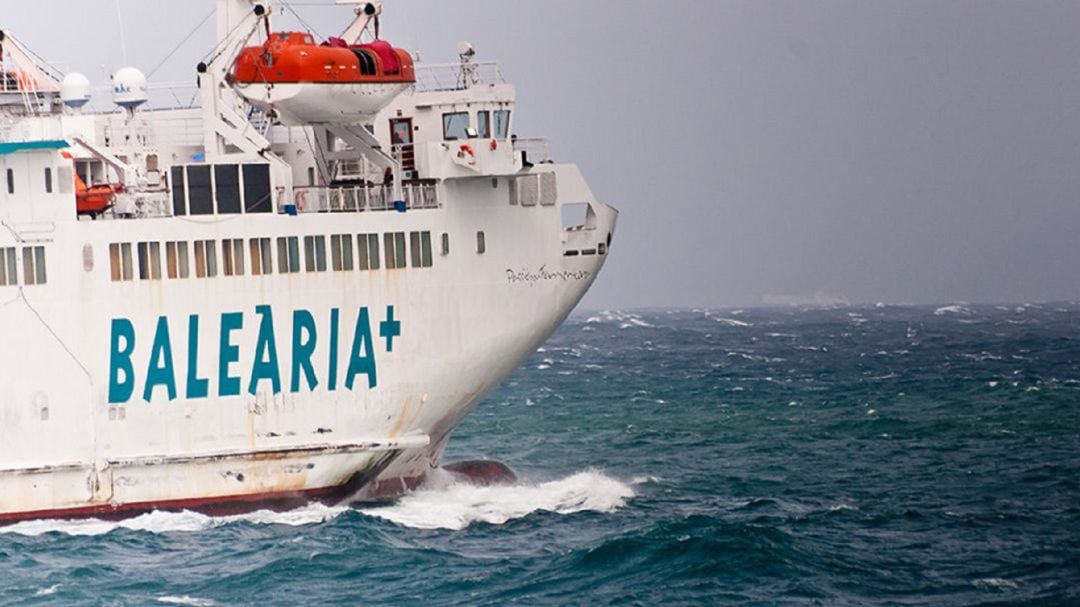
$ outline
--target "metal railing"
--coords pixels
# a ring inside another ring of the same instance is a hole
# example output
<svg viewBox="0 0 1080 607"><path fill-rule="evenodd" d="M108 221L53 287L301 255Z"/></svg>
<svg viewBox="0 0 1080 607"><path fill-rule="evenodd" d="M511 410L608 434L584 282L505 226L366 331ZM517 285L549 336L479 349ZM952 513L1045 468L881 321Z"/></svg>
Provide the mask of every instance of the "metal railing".
<svg viewBox="0 0 1080 607"><path fill-rule="evenodd" d="M297 211L302 213L389 211L399 210L393 188L385 186L355 186L321 187L294 187L294 197ZM407 183L402 185L402 200L405 209L436 209L441 207L437 185L433 183Z"/></svg>
<svg viewBox="0 0 1080 607"><path fill-rule="evenodd" d="M549 139L545 137L534 137L530 138L517 138L513 139L514 152L518 154L525 151L525 157L528 162L535 164L550 163L551 161Z"/></svg>
<svg viewBox="0 0 1080 607"><path fill-rule="evenodd" d="M417 92L426 92L464 90L474 86L498 84L505 84L505 80L497 62L469 62L471 63L415 65L416 83L415 87Z"/></svg>

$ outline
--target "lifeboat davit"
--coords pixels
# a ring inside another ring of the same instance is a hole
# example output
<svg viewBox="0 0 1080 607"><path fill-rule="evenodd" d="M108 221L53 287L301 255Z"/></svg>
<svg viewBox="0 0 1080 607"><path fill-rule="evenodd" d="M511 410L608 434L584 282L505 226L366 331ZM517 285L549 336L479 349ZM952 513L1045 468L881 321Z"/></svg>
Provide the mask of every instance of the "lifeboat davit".
<svg viewBox="0 0 1080 607"><path fill-rule="evenodd" d="M251 104L267 112L274 112L285 124L351 124L370 120L411 84L415 83L413 60L407 51L393 47L383 40L351 46L341 39L332 38L327 42L317 45L310 34L288 32L272 34L262 46L245 48L238 55L229 78L235 90Z"/></svg>

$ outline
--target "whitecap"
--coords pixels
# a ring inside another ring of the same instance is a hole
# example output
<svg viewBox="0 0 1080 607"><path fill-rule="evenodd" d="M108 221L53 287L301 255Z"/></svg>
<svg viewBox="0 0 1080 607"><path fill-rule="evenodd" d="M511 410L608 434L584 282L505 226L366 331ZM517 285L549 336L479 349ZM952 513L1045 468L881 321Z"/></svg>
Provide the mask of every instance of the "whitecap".
<svg viewBox="0 0 1080 607"><path fill-rule="evenodd" d="M482 487L463 482L437 483L406 495L393 505L361 510L362 514L387 520L403 526L422 529L462 530L475 523L501 524L539 512L551 512L565 515L583 512L611 513L625 506L628 500L635 496L633 486L591 469L559 480L535 484L522 484Z"/></svg>
<svg viewBox="0 0 1080 607"><path fill-rule="evenodd" d="M161 603L179 605L187 605L197 607L209 607L216 605L215 601L208 599L204 599L187 596L166 596L158 597L157 601Z"/></svg>
<svg viewBox="0 0 1080 607"><path fill-rule="evenodd" d="M999 578L985 578L981 579L977 579L973 583L974 586L982 588L1007 588L1014 589L1018 588L1018 584L1015 582L1007 579Z"/></svg>
<svg viewBox="0 0 1080 607"><path fill-rule="evenodd" d="M934 312L935 315L940 316L948 314L970 314L971 310L964 306L956 304L952 305L937 308Z"/></svg>
<svg viewBox="0 0 1080 607"><path fill-rule="evenodd" d="M754 324L747 322L729 318L713 318L716 322L732 327L752 327Z"/></svg>
<svg viewBox="0 0 1080 607"><path fill-rule="evenodd" d="M61 586L60 584L56 584L49 587L39 589L34 593L33 597L39 597L50 596L54 594L58 591Z"/></svg>

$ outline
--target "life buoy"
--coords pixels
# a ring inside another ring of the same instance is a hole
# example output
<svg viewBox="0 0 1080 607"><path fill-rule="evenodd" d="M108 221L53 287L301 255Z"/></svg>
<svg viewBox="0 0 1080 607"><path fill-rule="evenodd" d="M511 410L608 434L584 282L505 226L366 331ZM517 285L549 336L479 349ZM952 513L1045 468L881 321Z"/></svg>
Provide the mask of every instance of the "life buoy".
<svg viewBox="0 0 1080 607"><path fill-rule="evenodd" d="M498 147L498 141L494 139L492 139L490 145L490 149L493 151L497 151Z"/></svg>
<svg viewBox="0 0 1080 607"><path fill-rule="evenodd" d="M307 192L303 190L299 190L295 192L295 205L299 211L304 211L307 204Z"/></svg>
<svg viewBox="0 0 1080 607"><path fill-rule="evenodd" d="M464 161L470 165L475 164L476 161L474 152L472 148L469 144L462 144L460 147L457 155L459 159Z"/></svg>

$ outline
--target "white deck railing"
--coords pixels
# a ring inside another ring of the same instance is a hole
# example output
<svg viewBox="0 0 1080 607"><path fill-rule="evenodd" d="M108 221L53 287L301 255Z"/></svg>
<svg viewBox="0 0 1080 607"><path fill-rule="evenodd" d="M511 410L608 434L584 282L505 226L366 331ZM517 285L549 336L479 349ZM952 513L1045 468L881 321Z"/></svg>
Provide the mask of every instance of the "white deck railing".
<svg viewBox="0 0 1080 607"><path fill-rule="evenodd" d="M294 187L296 210L302 213L390 211L398 210L393 188L382 186L348 186L326 187ZM402 198L406 209L436 209L441 207L437 185L433 183L408 183L402 185Z"/></svg>
<svg viewBox="0 0 1080 607"><path fill-rule="evenodd" d="M465 90L473 86L482 86L496 84L506 84L497 62L473 62L466 64L419 64L415 66L416 84L416 91L423 92Z"/></svg>

